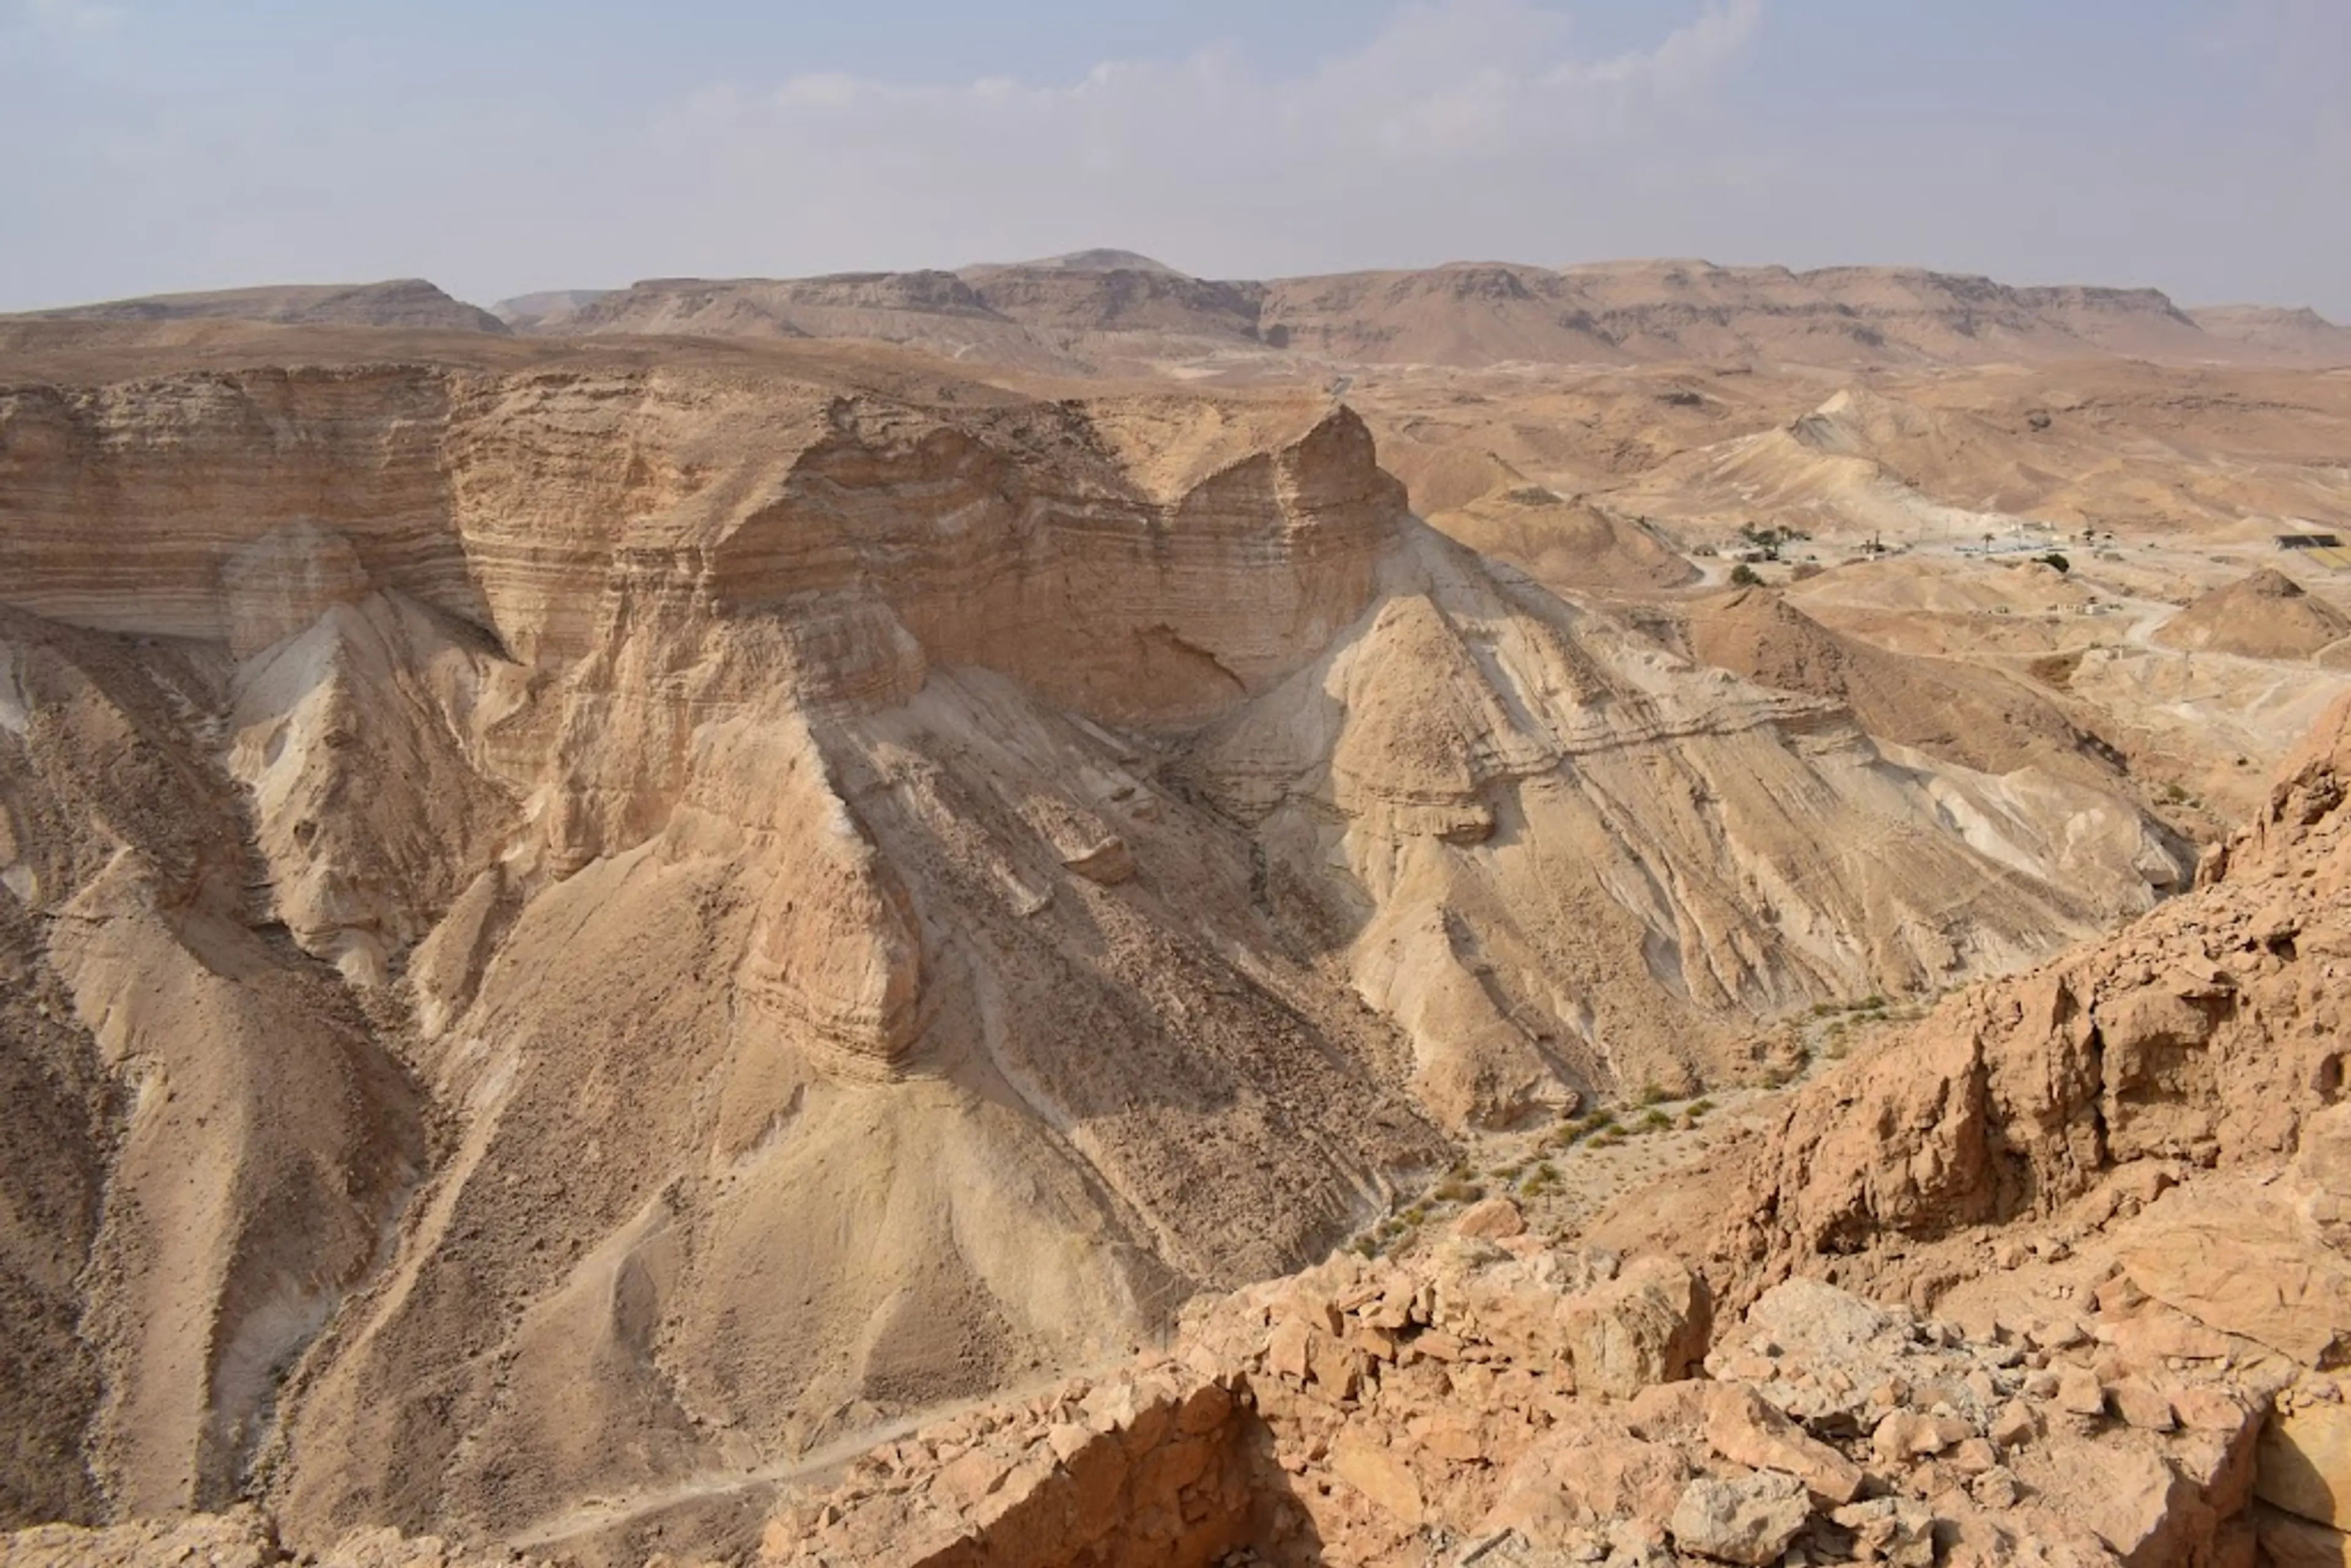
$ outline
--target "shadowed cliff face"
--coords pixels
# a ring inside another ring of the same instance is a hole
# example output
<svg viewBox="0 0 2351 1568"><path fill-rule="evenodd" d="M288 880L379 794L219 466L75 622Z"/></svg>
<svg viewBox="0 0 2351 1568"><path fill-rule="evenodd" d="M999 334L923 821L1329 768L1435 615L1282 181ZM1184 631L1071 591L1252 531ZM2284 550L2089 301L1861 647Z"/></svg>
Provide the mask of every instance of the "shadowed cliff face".
<svg viewBox="0 0 2351 1568"><path fill-rule="evenodd" d="M248 894L257 880L239 791L209 760L190 715L217 706L221 659L198 649L141 649L0 611L0 660L12 702L0 728L0 821L10 931L28 1007L11 1006L8 1061L40 1092L10 1106L8 1159L36 1201L9 1207L11 1255L38 1238L47 1257L10 1257L12 1281L53 1297L8 1331L20 1341L61 1319L74 1326L72 1346L10 1405L28 1457L4 1491L30 1511L62 1456L87 1459L87 1490L126 1512L225 1506L269 1424L275 1379L384 1250L385 1230L426 1160L416 1089L371 1035L354 995L258 917Z"/></svg>
<svg viewBox="0 0 2351 1568"><path fill-rule="evenodd" d="M43 1415L123 1507L212 1500L249 1477L304 1539L371 1520L500 1536L546 1524L580 1502L761 1471L917 1408L1118 1353L1157 1332L1186 1295L1296 1267L1447 1156L1447 1130L1521 1120L1591 1094L1736 1071L1749 1023L1784 1007L2013 966L2147 903L2176 868L2119 800L2054 778L1988 776L1872 742L1844 708L1698 669L1633 628L1444 541L1412 518L1354 415L1317 402L1155 397L1047 403L965 383L905 397L741 371L247 370L0 394L0 865L31 951L69 997L89 1118L126 1092L130 1130L113 1149L61 1111L50 1169L105 1188L85 1321L106 1324L88 1396Z"/></svg>

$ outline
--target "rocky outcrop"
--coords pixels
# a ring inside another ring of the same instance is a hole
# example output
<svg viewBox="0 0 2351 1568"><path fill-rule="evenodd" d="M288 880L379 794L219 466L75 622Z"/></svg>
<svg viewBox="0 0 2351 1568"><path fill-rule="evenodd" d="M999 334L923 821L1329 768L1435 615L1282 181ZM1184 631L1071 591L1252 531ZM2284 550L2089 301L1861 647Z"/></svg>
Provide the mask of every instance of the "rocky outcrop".
<svg viewBox="0 0 2351 1568"><path fill-rule="evenodd" d="M606 595L623 594L635 615L673 601L706 615L758 612L809 627L811 675L841 681L841 634L862 607L898 618L935 659L999 666L1098 719L1171 726L1198 721L1297 668L1359 612L1404 501L1353 415L1283 403L1244 421L1206 403L919 410L789 383L753 390L652 376L483 376L419 365L207 374L133 389L18 388L0 395L0 466L11 500L0 568L8 603L56 619L112 631L225 640L248 653L370 587L395 590L488 631L525 663L569 664L611 645Z"/></svg>
<svg viewBox="0 0 2351 1568"><path fill-rule="evenodd" d="M1804 1336L1784 1322L1787 1302L1829 1298L1817 1276L1904 1296L2026 1375L2022 1412L2003 1406L1986 1434L2001 1445L2022 1432L2232 1433L2220 1457L2169 1454L2161 1468L2112 1441L2064 1461L2055 1480L2018 1474L2028 1492L2067 1484L2085 1489L2079 1517L2109 1548L2135 1561L2241 1561L2252 1529L2274 1561L2340 1561L2345 1426L2335 1373L2351 1354L2351 1260L2345 1256L2346 1140L2335 1000L2345 946L2332 933L2351 897L2344 814L2351 758L2351 705L2338 704L2285 766L2261 815L2206 857L2196 892L2032 975L1977 988L1873 1053L1824 1077L1753 1134L1718 1148L1708 1166L1623 1201L1588 1233L1683 1247L1769 1344L1717 1340L1717 1375L1762 1380L1771 1358ZM1813 1313L1831 1332L1808 1354L1880 1337L1865 1316ZM2231 1515L2249 1495L2262 1507L2204 1546L2199 1507ZM1932 1424L1895 1428L1876 1455L1945 1439ZM2191 1375L2225 1368L2234 1387L2217 1395Z"/></svg>
<svg viewBox="0 0 2351 1568"><path fill-rule="evenodd" d="M1497 570L1411 519L1355 416L1322 400L1140 397L1048 403L971 382L808 381L762 368L653 371L534 352L524 370L387 364L176 373L133 385L19 387L0 403L0 596L15 601L0 687L0 875L32 923L31 956L71 998L74 1057L130 1107L51 1118L38 1180L65 1205L92 1178L126 1200L23 1264L47 1345L77 1290L96 1361L65 1364L24 1452L89 1443L102 1488L27 1458L22 1488L84 1513L265 1496L305 1551L371 1523L528 1542L577 1536L582 1509L626 1522L709 1505L939 1406L1123 1354L1165 1332L1182 1301L1299 1268L1447 1164L1454 1131L1537 1117L1589 1096L1746 1070L1750 1026L1791 1005L2016 965L2149 897L2046 870L2047 821L1959 771L1881 748L1833 706L1698 670L1625 620ZM1599 1281L1543 1333L1593 1388L1629 1389L1689 1363L1697 1285L1645 1263Z"/></svg>
<svg viewBox="0 0 2351 1568"><path fill-rule="evenodd" d="M2297 661L2315 658L2325 649L2351 636L2351 616L2310 594L2293 580L2275 569L2263 568L2235 582L2203 594L2156 630L2153 640L2167 647L2267 660Z"/></svg>
<svg viewBox="0 0 2351 1568"><path fill-rule="evenodd" d="M951 1421L861 1460L841 1490L790 1507L768 1527L764 1555L795 1563L1211 1562L1232 1548L1251 1547L1281 1561L1375 1562L1444 1533L1447 1521L1484 1512L1501 1469L1574 1409L1580 1382L1628 1388L1689 1375L1705 1352L1706 1306L1688 1273L1662 1259L1642 1260L1618 1275L1614 1260L1564 1260L1522 1240L1520 1256L1467 1238L1428 1270L1413 1270L1346 1260L1195 1308L1167 1358Z"/></svg>
<svg viewBox="0 0 2351 1568"><path fill-rule="evenodd" d="M1713 1244L1749 1291L1818 1260L1949 1237L1969 1227L2049 1217L2098 1190L2109 1193L2108 1213L2128 1193L2120 1174L2279 1163L2333 1123L2323 1115L2343 1088L2335 976L2351 944L2339 931L2351 913L2351 875L2344 862L2346 780L2351 780L2351 704L2338 703L2286 768L2262 815L2206 857L2197 892L2162 905L2126 930L2032 972L1949 1000L1903 1043L1796 1097L1775 1126L1736 1156L1758 1174L1752 1188L1715 1195L1732 1213ZM2340 1179L2316 1153L2310 1180L2323 1196ZM2131 1177L2142 1191L2170 1176ZM2241 1230L2227 1250L2252 1243Z"/></svg>
<svg viewBox="0 0 2351 1568"><path fill-rule="evenodd" d="M2254 1458L2270 1390L2214 1364L2114 1385L1997 1325L1981 1337L1806 1281L1769 1291L1705 1354L1708 1324L1688 1273L1666 1260L1562 1255L1521 1237L1511 1252L1458 1233L1410 1264L1342 1262L1195 1309L1167 1359L959 1416L858 1459L839 1489L788 1504L767 1527L761 1557L792 1564L1583 1563L1779 1563L1792 1545L1813 1562L2212 1563L2245 1561L2253 1544ZM1612 1323L1604 1336L1676 1348L1621 1380L1572 1324ZM1653 1319L1646 1300L1662 1284L1678 1306Z"/></svg>

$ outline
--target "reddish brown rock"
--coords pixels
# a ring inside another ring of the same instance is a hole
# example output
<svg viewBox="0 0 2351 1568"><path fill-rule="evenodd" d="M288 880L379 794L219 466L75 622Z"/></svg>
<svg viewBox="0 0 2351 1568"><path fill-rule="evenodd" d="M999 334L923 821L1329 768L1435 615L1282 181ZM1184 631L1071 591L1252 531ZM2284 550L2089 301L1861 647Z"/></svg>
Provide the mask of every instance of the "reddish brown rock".
<svg viewBox="0 0 2351 1568"><path fill-rule="evenodd" d="M2341 1530L2351 1530L2351 1406L2317 1402L2280 1410L2272 1416L2261 1438L2256 1491L2262 1500L2301 1517Z"/></svg>
<svg viewBox="0 0 2351 1568"><path fill-rule="evenodd" d="M1812 1513L1802 1484L1791 1476L1762 1470L1737 1479L1703 1479L1691 1482L1679 1499L1667 1524L1676 1544L1682 1551L1719 1561L1752 1566L1776 1563Z"/></svg>

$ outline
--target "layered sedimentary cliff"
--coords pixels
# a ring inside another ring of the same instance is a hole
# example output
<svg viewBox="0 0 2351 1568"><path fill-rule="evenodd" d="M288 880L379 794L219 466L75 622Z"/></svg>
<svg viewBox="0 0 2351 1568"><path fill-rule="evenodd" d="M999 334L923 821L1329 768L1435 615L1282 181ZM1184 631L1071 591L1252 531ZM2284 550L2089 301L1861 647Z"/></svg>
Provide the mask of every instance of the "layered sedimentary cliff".
<svg viewBox="0 0 2351 1568"><path fill-rule="evenodd" d="M7 1263L26 1358L78 1311L92 1352L26 1404L42 1425L0 1484L21 1519L214 1504L258 1490L304 1544L376 1522L496 1539L553 1530L588 1497L719 1492L933 1405L1126 1352L1199 1288L1231 1288L1311 1260L1449 1156L1448 1137L1632 1088L1738 1075L1754 1020L1810 1001L2011 968L2144 905L2186 871L2129 806L2059 779L1999 778L1876 743L1834 702L1757 688L1447 542L1412 519L1354 416L1317 401L1036 400L964 382L897 385L738 368L654 371L587 360L521 369L388 364L223 370L0 392L0 858L21 967L49 1011L9 1009L0 1043L43 1084L26 1191L62 1218Z"/></svg>

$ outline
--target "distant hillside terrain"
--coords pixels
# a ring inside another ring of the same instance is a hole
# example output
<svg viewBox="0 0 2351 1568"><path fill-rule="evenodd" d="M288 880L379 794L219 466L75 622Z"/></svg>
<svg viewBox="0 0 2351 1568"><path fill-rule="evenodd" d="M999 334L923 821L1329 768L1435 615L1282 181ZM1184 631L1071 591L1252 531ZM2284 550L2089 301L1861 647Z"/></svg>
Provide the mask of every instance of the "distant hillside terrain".
<svg viewBox="0 0 2351 1568"><path fill-rule="evenodd" d="M2196 308L2187 314L2210 337L2241 344L2262 356L2280 361L2330 365L2351 364L2351 328L2334 323L2308 308L2293 308L2252 305Z"/></svg>
<svg viewBox="0 0 2351 1568"><path fill-rule="evenodd" d="M535 292L501 300L491 306L491 313L513 329L555 328L569 321L580 311L612 291L599 289L569 289Z"/></svg>
<svg viewBox="0 0 2351 1568"><path fill-rule="evenodd" d="M1696 260L1625 260L1556 269L1499 261L1259 280L1203 280L1135 252L1101 248L1019 263L784 278L655 277L616 289L552 289L515 296L485 311L415 278L364 285L284 286L133 298L31 313L13 319L127 323L225 319L566 336L652 335L874 341L1007 371L1082 376L1167 371L1281 376L1319 366L1418 366L1470 370L1522 365L1608 368L1677 361L1855 370L2047 363L2122 358L2179 364L2351 366L2351 331L2307 309L2244 305L2185 310L2154 288L2009 286L1989 278L1899 267L1728 267Z"/></svg>
<svg viewBox="0 0 2351 1568"><path fill-rule="evenodd" d="M421 278L352 285L286 285L145 297L26 313L30 319L105 322L150 322L212 319L256 321L301 326L350 326L506 333L509 327L492 313L453 298L433 284Z"/></svg>
<svg viewBox="0 0 2351 1568"><path fill-rule="evenodd" d="M1094 250L1041 261L940 271L857 274L799 279L657 279L598 296L574 310L535 316L526 325L543 332L866 338L1020 368L1107 369L1141 361L1257 359L1270 368L1318 362L1484 368L1518 363L1602 366L1684 361L1838 367L1968 365L2126 357L2188 363L2351 363L2351 333L2310 312L2240 308L2190 314L2155 289L2012 287L1984 278L1913 269L1726 267L1698 261L1629 261L1554 269L1501 262L1255 281L1199 280L1134 252Z"/></svg>

